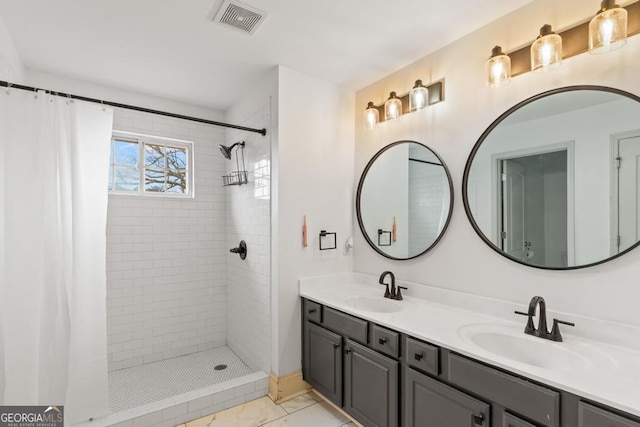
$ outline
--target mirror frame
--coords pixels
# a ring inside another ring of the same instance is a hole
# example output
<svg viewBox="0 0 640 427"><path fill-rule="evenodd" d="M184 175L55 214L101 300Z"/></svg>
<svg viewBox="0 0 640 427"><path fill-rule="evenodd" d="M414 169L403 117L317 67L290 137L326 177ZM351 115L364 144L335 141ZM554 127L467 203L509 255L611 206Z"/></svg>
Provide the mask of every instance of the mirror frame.
<svg viewBox="0 0 640 427"><path fill-rule="evenodd" d="M513 113L523 107L542 98L562 93L587 90L594 91L602 91L617 94L635 100L640 104L640 97L626 91L605 86L593 85L576 85L558 88L543 92L528 98L518 103L503 113L496 119L491 124L481 135L473 147L465 166L462 185L462 196L465 212L476 234L493 250L509 260L528 267L537 269L561 271L581 269L590 267L605 263L626 254L640 245L640 240L625 250L617 254L595 262L580 265L564 267L548 267L537 265L529 264L505 253L498 247L485 235L476 222L471 211L468 201L468 182L471 166L477 152L482 144L492 131L504 120Z"/></svg>
<svg viewBox="0 0 640 427"><path fill-rule="evenodd" d="M360 230L368 244L378 253L388 259L404 261L416 258L424 254L433 248L441 240L449 225L452 215L454 203L454 190L452 178L449 170L442 158L432 149L424 144L411 140L400 140L387 145L381 149L370 159L362 173L359 182L356 195L356 214ZM435 240L423 251L413 256L405 258L400 258L392 256L379 249L375 243L371 239L365 229L361 213L361 193L367 173L377 159L388 150L403 143L412 143L417 144L429 150L440 162L446 174L449 186L450 199L448 215L442 229Z"/></svg>

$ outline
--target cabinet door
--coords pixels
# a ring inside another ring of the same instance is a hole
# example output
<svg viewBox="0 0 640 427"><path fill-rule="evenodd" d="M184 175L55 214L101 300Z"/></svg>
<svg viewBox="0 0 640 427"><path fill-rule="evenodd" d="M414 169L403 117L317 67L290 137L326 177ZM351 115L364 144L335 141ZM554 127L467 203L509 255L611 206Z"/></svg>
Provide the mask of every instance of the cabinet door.
<svg viewBox="0 0 640 427"><path fill-rule="evenodd" d="M404 404L406 427L487 427L491 426L490 417L490 405L427 376L411 369L405 369L405 385Z"/></svg>
<svg viewBox="0 0 640 427"><path fill-rule="evenodd" d="M398 362L352 341L348 339L345 346L345 410L366 427L396 427L398 423Z"/></svg>
<svg viewBox="0 0 640 427"><path fill-rule="evenodd" d="M502 421L502 427L534 427L536 426L511 414L504 411Z"/></svg>
<svg viewBox="0 0 640 427"><path fill-rule="evenodd" d="M591 405L581 401L578 406L579 410L578 411L579 418L578 425L580 427L640 427L640 422L630 420L602 409Z"/></svg>
<svg viewBox="0 0 640 427"><path fill-rule="evenodd" d="M303 372L304 380L326 397L337 405L342 407L342 377L343 373L342 356L342 337L319 326L305 321L303 359Z"/></svg>

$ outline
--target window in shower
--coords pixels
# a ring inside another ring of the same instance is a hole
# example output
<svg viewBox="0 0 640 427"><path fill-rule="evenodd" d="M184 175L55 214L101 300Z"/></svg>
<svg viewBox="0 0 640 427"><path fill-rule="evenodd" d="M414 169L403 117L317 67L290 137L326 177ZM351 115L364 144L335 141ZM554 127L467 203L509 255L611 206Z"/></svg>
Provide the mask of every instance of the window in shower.
<svg viewBox="0 0 640 427"><path fill-rule="evenodd" d="M113 133L111 144L109 179L109 191L114 194L180 197L193 197L193 142L122 132Z"/></svg>

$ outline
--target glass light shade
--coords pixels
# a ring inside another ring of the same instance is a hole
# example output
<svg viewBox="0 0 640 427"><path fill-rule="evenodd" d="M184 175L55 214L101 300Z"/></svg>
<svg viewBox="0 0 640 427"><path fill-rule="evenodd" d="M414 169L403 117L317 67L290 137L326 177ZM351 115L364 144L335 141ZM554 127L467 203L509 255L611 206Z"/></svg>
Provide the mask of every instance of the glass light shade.
<svg viewBox="0 0 640 427"><path fill-rule="evenodd" d="M560 65L562 61L562 38L551 30L551 26L546 25L541 28L539 37L531 44L531 68L533 72L544 70L548 70L556 67Z"/></svg>
<svg viewBox="0 0 640 427"><path fill-rule="evenodd" d="M589 28L589 52L593 54L599 54L611 51L621 47L626 44L627 38L627 20L628 14L626 10L620 7L612 1L602 1L601 9L597 15L590 21Z"/></svg>
<svg viewBox="0 0 640 427"><path fill-rule="evenodd" d="M423 85L421 80L417 80L409 95L409 109L411 112L419 110L428 106L428 89Z"/></svg>
<svg viewBox="0 0 640 427"><path fill-rule="evenodd" d="M389 120L394 119L402 115L402 103L400 99L396 97L396 92L391 92L389 99L385 102L384 106L385 116L385 120Z"/></svg>
<svg viewBox="0 0 640 427"><path fill-rule="evenodd" d="M511 58L503 52L500 46L493 47L491 58L486 62L487 78L487 85L491 87L498 87L503 86L509 83L511 79Z"/></svg>
<svg viewBox="0 0 640 427"><path fill-rule="evenodd" d="M379 121L379 113L378 109L374 106L373 102L369 102L364 112L364 123L365 129L370 130L374 128Z"/></svg>

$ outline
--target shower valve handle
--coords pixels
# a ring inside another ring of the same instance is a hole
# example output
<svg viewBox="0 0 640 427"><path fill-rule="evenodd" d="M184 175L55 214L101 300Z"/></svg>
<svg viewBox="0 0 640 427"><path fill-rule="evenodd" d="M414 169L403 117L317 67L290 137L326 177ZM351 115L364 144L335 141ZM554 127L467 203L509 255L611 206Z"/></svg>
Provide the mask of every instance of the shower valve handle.
<svg viewBox="0 0 640 427"><path fill-rule="evenodd" d="M238 247L230 249L230 252L233 253L239 254L239 255L242 260L246 259L247 251L247 247L246 243L243 239L238 246Z"/></svg>

